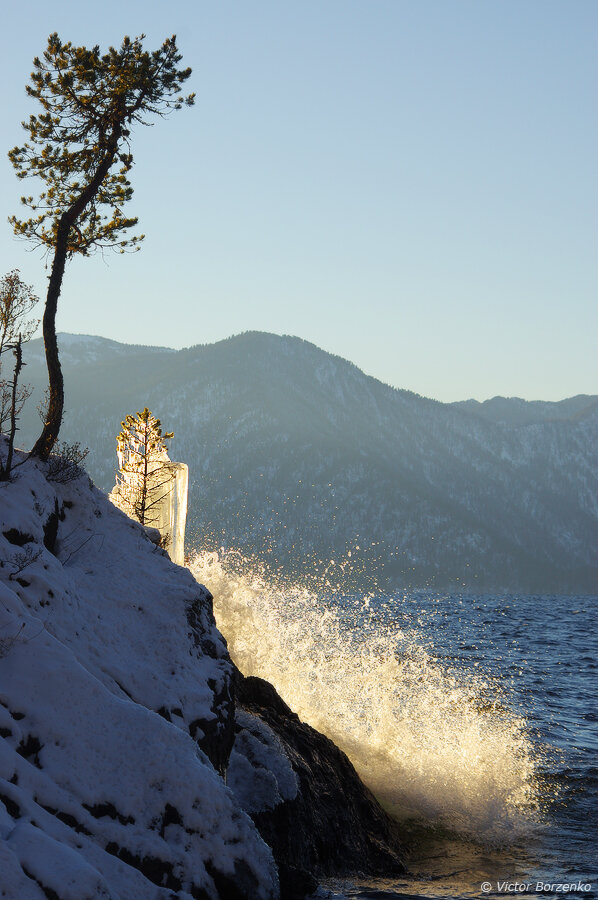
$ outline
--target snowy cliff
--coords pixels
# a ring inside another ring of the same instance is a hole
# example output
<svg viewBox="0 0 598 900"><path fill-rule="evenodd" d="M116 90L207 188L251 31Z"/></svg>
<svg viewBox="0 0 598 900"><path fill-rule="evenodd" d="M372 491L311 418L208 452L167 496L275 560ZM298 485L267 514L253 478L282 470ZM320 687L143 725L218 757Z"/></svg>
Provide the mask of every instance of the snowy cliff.
<svg viewBox="0 0 598 900"><path fill-rule="evenodd" d="M232 666L224 642L214 624L209 593L149 542L141 527L115 509L84 475L67 483L48 482L46 466L29 461L15 470L15 481L0 486L0 895L21 900L167 899L270 898L278 895L278 879L271 852L218 773L227 763L235 734L231 693Z"/></svg>
<svg viewBox="0 0 598 900"><path fill-rule="evenodd" d="M211 594L150 541L141 525L125 516L81 473L75 479L52 457L49 466L19 455L12 482L0 483L0 896L16 900L258 900L301 900L316 887L316 877L362 871L377 874L403 872L401 837L396 826L359 779L350 761L330 740L299 720L266 681L245 677L235 668L213 618Z"/></svg>

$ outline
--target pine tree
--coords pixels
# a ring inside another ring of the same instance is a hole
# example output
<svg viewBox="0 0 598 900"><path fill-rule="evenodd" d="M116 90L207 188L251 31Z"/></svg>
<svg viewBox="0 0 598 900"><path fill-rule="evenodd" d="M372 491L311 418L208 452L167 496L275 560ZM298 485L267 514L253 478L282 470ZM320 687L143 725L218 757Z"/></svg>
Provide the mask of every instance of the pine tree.
<svg viewBox="0 0 598 900"><path fill-rule="evenodd" d="M156 526L160 523L161 508L164 500L172 489L172 483L175 476L174 469L168 457L166 442L174 436L172 432L162 433L161 422L146 407L135 415L129 414L121 424L122 429L117 438L117 453L119 468L117 475L118 497L118 505L129 515L145 525Z"/></svg>
<svg viewBox="0 0 598 900"><path fill-rule="evenodd" d="M128 174L134 162L130 147L131 129L135 124L148 125L150 115L164 116L170 111L194 103L194 95L183 97L178 94L192 70L177 68L181 59L174 36L164 42L161 48L152 52L142 50L143 35L133 40L126 36L119 50L112 47L102 56L97 46L90 50L63 43L56 33L50 35L42 60L35 58L31 82L26 88L28 95L41 103L42 112L22 122L30 141L8 153L19 178L33 176L42 180L44 187L36 200L32 195L20 198L35 214L27 220L10 217L15 233L47 249L53 256L43 320L43 331L49 380L48 414L41 434L31 453L46 460L58 436L64 407L64 383L58 355L55 321L66 261L75 254L87 255L101 248L134 249L144 235L129 237L124 234L138 222L123 215L122 207L133 196Z"/></svg>

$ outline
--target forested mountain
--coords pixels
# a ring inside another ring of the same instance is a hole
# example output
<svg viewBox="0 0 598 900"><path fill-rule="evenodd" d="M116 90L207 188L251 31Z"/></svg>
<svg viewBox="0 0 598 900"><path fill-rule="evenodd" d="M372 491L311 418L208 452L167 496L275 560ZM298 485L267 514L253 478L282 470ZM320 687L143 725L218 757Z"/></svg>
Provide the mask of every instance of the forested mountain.
<svg viewBox="0 0 598 900"><path fill-rule="evenodd" d="M61 438L91 447L86 465L94 481L106 491L114 484L115 439L122 417L147 405L175 435L171 455L190 466L188 545L195 548L238 547L290 572L342 571L362 580L375 579L379 586L551 592L597 592L598 581L598 397L580 396L556 404L499 398L445 405L383 384L346 361L298 338L254 332L180 351L124 345L97 337L59 335L66 386L66 412ZM40 340L27 346L25 380L42 387L46 377ZM28 447L39 429L33 397L21 422L20 444Z"/></svg>

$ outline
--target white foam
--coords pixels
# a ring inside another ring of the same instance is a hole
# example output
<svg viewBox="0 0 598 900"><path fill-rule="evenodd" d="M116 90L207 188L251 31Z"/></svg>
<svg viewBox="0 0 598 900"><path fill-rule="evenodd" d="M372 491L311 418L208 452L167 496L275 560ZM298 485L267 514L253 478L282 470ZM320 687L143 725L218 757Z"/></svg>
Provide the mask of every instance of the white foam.
<svg viewBox="0 0 598 900"><path fill-rule="evenodd" d="M493 686L480 677L451 672L425 650L415 631L401 631L397 626L353 627L315 593L276 582L256 571L239 554L197 554L190 566L198 580L208 585L214 596L214 609L218 625L228 642L231 655L244 674L267 678L302 719L332 738L349 756L362 778L388 810L401 820L414 817L447 826L493 845L513 838L529 827L538 805L533 749L524 720L507 709Z"/></svg>

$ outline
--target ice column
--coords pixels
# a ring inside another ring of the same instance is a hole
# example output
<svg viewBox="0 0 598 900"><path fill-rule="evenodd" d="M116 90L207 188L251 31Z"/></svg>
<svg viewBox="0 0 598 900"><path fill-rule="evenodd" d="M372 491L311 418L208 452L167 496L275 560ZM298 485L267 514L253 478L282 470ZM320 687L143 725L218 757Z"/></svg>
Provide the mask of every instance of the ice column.
<svg viewBox="0 0 598 900"><path fill-rule="evenodd" d="M155 468L148 477L149 488L148 495L151 512L146 519L146 529L152 538L158 540L158 531L162 546L167 550L172 561L179 565L184 565L185 554L184 547L188 494L188 465L170 461L164 448L158 463L154 461ZM109 496L113 503L129 515L135 518L134 508L139 489L139 478L137 474L121 471L115 487ZM119 456L119 463L122 467L122 461Z"/></svg>
<svg viewBox="0 0 598 900"><path fill-rule="evenodd" d="M172 489L170 493L170 527L169 532L171 545L166 547L173 562L184 566L184 547L188 494L188 466L183 463L172 463L175 474Z"/></svg>

